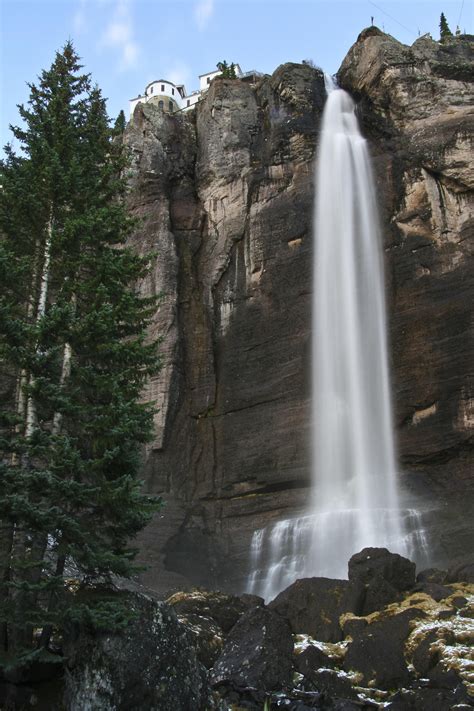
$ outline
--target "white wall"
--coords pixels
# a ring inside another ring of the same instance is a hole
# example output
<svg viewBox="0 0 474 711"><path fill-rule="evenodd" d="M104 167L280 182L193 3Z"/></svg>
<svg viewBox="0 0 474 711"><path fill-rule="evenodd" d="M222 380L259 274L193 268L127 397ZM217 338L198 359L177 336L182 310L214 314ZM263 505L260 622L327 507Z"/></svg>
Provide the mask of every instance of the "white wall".
<svg viewBox="0 0 474 711"><path fill-rule="evenodd" d="M221 73L218 69L215 71L211 72L200 77L200 90L202 91L206 91L209 87L209 85L213 78Z"/></svg>
<svg viewBox="0 0 474 711"><path fill-rule="evenodd" d="M166 81L155 81L146 86L146 99L149 100L157 96L162 97L167 97L173 101L178 108L182 108L184 104L181 96L177 88L173 83Z"/></svg>

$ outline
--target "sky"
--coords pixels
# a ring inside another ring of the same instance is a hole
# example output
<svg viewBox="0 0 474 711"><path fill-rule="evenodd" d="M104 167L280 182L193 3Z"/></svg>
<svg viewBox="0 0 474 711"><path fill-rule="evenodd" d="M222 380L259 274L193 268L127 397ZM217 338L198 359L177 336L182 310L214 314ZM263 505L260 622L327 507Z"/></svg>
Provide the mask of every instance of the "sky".
<svg viewBox="0 0 474 711"><path fill-rule="evenodd" d="M372 23L406 44L412 44L420 34L430 32L436 40L439 36L439 17L443 11L453 32L459 22L461 30L474 34L474 0L48 0L0 0L0 147L12 139L8 125L18 123L17 105L28 101L28 82L34 82L42 69L49 68L56 52L71 38L86 68L108 99L108 113L114 118L122 108L128 117L128 100L142 92L149 81L162 78L185 84L188 92L198 88L198 75L214 70L217 62L222 60L239 63L243 71L253 69L270 74L283 62L309 59L330 73L335 73L361 30Z"/></svg>

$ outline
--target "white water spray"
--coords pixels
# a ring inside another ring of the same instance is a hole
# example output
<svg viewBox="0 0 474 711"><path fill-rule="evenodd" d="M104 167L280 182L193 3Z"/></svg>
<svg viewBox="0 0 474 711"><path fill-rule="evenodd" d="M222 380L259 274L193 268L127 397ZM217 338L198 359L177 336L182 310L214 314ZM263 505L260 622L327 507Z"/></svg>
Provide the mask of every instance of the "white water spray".
<svg viewBox="0 0 474 711"><path fill-rule="evenodd" d="M388 366L382 251L374 186L366 142L360 133L351 97L344 90L336 89L326 80L328 96L323 116L316 180L313 324L313 473L311 510L303 516L278 522L272 528L256 531L252 542L250 590L270 598L297 578L314 575L344 578L347 574L347 562L351 555L367 546L382 546L406 556L427 552L419 514L416 510L400 508L397 486Z"/></svg>

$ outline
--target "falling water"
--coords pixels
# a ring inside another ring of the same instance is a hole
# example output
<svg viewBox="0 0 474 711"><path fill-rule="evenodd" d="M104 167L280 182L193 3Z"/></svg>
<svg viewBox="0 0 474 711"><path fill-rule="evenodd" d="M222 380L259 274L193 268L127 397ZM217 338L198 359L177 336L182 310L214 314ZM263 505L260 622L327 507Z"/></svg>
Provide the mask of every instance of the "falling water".
<svg viewBox="0 0 474 711"><path fill-rule="evenodd" d="M326 83L328 97L323 116L316 180L313 320L313 475L311 510L302 516L277 522L273 527L255 532L251 552L252 575L248 588L270 598L298 577L311 575L346 578L348 558L365 546L384 546L395 552L414 557L427 551L419 513L414 509L400 509L397 487L388 367L382 252L374 187L366 142L360 134L352 98L345 92Z"/></svg>

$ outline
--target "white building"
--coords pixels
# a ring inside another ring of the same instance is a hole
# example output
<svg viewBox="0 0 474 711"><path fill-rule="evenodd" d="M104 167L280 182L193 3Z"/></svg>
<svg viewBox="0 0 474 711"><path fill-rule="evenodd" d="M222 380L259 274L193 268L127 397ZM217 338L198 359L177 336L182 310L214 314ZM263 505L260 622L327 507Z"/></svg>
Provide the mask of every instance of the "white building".
<svg viewBox="0 0 474 711"><path fill-rule="evenodd" d="M199 90L187 94L184 85L180 84L175 84L167 80L161 79L150 82L146 87L143 95L139 95L129 101L130 119L138 103L146 103L151 102L157 105L165 112L186 111L190 110L200 99L208 89L212 79L222 73L218 70L216 70L199 76L199 80L200 86ZM244 76L239 65L235 65L236 76L240 78Z"/></svg>

